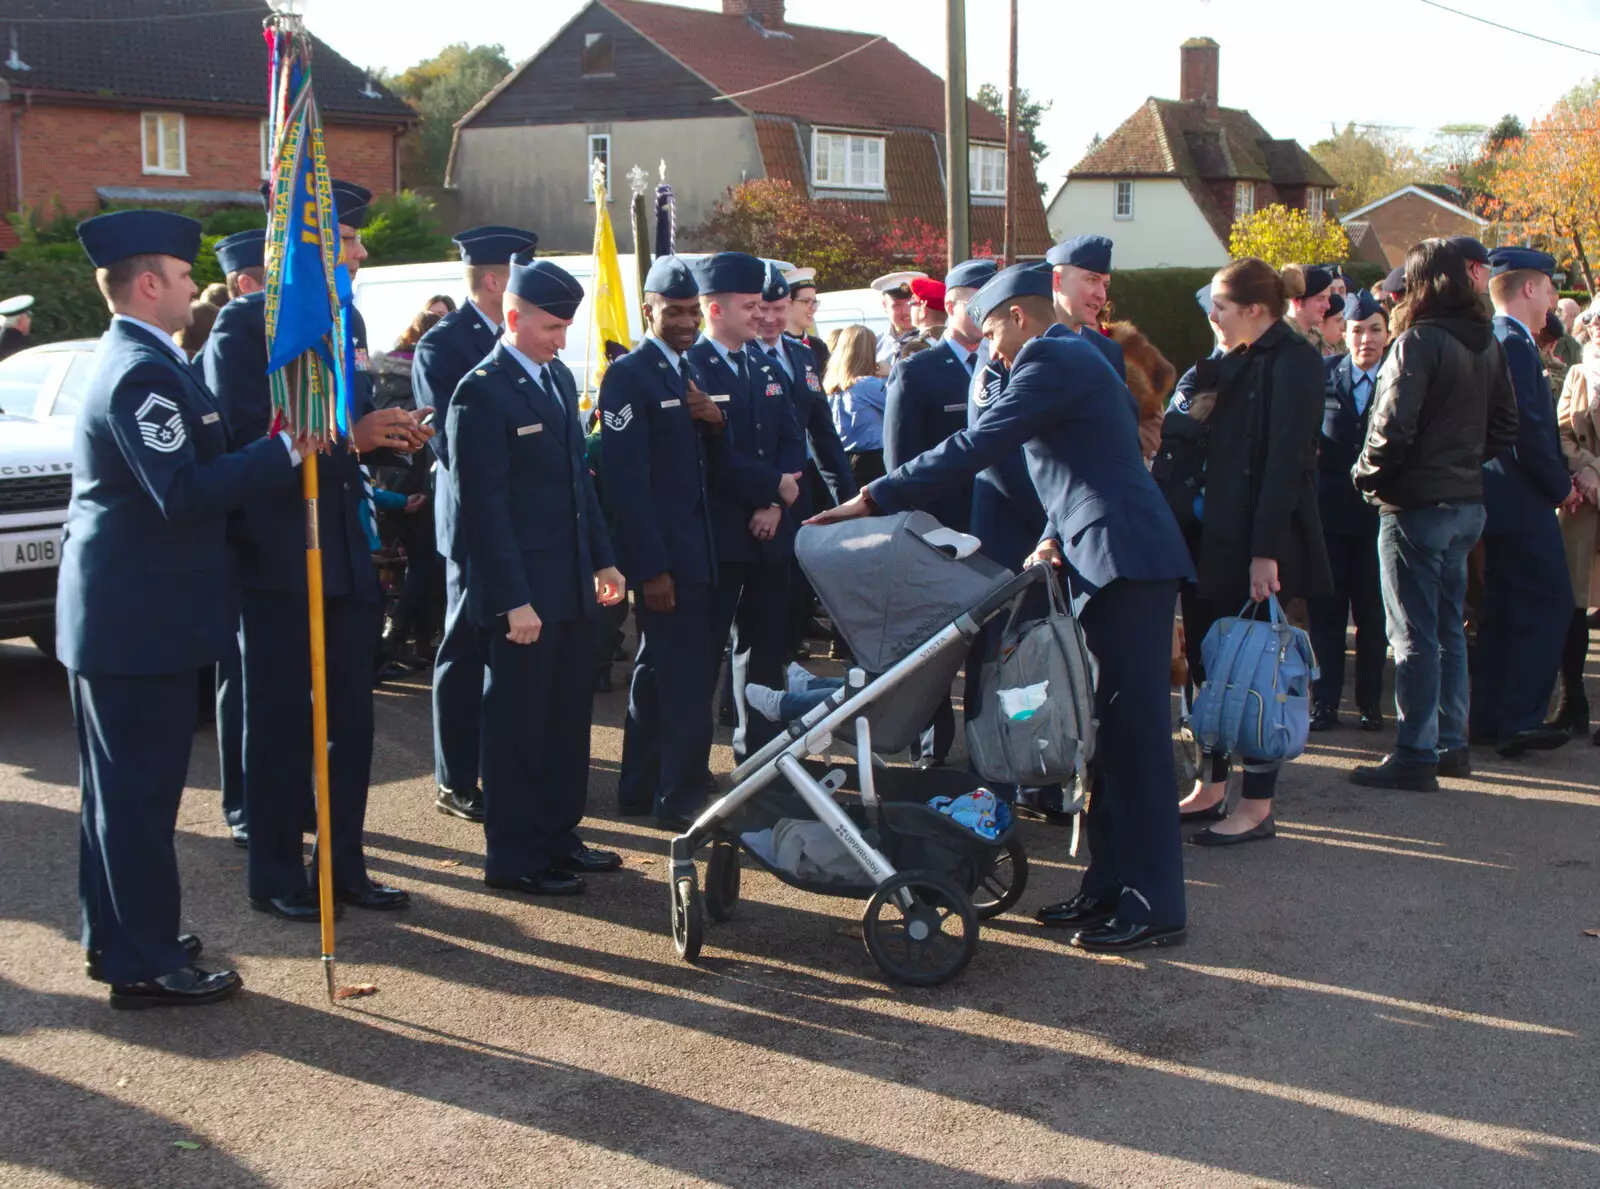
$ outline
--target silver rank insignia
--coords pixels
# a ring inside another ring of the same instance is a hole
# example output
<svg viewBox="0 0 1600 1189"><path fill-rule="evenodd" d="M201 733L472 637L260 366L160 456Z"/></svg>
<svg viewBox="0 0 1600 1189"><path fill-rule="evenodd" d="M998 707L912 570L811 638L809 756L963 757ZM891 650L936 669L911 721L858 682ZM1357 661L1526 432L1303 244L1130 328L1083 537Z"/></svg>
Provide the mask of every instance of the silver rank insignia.
<svg viewBox="0 0 1600 1189"><path fill-rule="evenodd" d="M186 427L178 405L169 399L152 392L137 411L135 417L144 443L148 448L161 453L173 453L182 447L186 440Z"/></svg>
<svg viewBox="0 0 1600 1189"><path fill-rule="evenodd" d="M633 418L633 408L631 404L622 407L620 411L615 412L607 411L603 413L603 421L606 428L615 431L621 431L627 428Z"/></svg>

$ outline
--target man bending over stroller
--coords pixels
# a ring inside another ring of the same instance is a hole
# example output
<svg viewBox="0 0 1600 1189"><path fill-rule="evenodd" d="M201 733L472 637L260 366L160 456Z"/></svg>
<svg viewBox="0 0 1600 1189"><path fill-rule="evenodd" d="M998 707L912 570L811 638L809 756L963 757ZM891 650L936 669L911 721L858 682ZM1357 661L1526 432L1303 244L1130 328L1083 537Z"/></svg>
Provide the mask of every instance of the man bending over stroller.
<svg viewBox="0 0 1600 1189"><path fill-rule="evenodd" d="M866 487L857 497L806 522L816 524L925 506L1022 445L1047 517L1044 533L1031 560L1063 568L1095 667L1096 761L1085 824L1092 858L1077 896L1039 911L1044 923L1074 928L1071 945L1095 952L1124 952L1151 945L1179 945L1186 937L1186 912L1169 711L1170 637L1177 580L1194 577L1179 529L1142 461L1134 399L1103 355L1078 337L1042 337L1054 322L1049 265L1015 265L994 276L971 301L969 310L996 355L1011 367L1010 382L977 426L962 431Z"/></svg>

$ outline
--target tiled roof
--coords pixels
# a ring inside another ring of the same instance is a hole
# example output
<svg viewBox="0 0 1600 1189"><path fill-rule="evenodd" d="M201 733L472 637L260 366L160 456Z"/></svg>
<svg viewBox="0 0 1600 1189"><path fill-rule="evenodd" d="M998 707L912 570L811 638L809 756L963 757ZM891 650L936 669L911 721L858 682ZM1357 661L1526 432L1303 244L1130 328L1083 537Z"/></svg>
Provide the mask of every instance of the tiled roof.
<svg viewBox="0 0 1600 1189"><path fill-rule="evenodd" d="M940 78L889 41L868 34L785 23L780 31L765 30L744 17L639 0L599 0L600 4L724 94L733 95L808 71L858 49L852 56L805 77L733 100L751 114L787 117L816 125L877 129L912 128L943 132L944 123L944 84ZM1003 120L969 100L969 133L973 138L1004 141Z"/></svg>
<svg viewBox="0 0 1600 1189"><path fill-rule="evenodd" d="M2 50L15 50L0 66L0 76L13 87L120 98L266 106L266 52L261 25L269 10L264 0L0 0L0 34L8 38ZM320 107L329 113L366 115L397 121L415 118L410 108L325 44L313 38L316 93Z"/></svg>

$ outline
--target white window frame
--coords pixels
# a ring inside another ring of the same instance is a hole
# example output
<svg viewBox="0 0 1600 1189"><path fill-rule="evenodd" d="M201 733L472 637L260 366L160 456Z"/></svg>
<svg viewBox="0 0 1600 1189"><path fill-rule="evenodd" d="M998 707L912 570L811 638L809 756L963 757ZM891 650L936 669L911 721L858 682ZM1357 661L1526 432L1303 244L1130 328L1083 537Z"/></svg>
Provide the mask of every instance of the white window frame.
<svg viewBox="0 0 1600 1189"><path fill-rule="evenodd" d="M186 151L187 151L185 118L182 113L148 111L140 113L142 173L148 175L187 176ZM164 131L168 120L176 120L178 131L178 160L175 166L164 159L163 153L165 142ZM150 122L153 118L156 123L156 166L151 166Z"/></svg>
<svg viewBox="0 0 1600 1189"><path fill-rule="evenodd" d="M1234 219L1255 213L1255 183L1251 181L1236 181L1234 189Z"/></svg>
<svg viewBox="0 0 1600 1189"><path fill-rule="evenodd" d="M1128 221L1134 219L1134 182L1130 180L1120 180L1114 182L1113 196L1113 219L1120 221ZM1125 210L1123 200L1125 196L1126 204Z"/></svg>
<svg viewBox="0 0 1600 1189"><path fill-rule="evenodd" d="M825 129L813 129L811 179L815 187L825 189L886 191L885 178L886 137ZM857 146L862 150L862 169L852 177ZM835 176L833 167L836 146L841 155L839 176ZM869 148L876 150L876 171L870 169ZM824 164L828 166L826 175L821 171Z"/></svg>
<svg viewBox="0 0 1600 1189"><path fill-rule="evenodd" d="M1006 192L1006 168L1005 149L1002 145L974 142L969 145L969 190L971 195L1004 197ZM982 181L986 168L991 182L985 186Z"/></svg>
<svg viewBox="0 0 1600 1189"><path fill-rule="evenodd" d="M583 174L583 182L585 190L585 201L592 204L594 200L592 185L592 167L596 156L603 156L605 164L605 175L604 180L608 205L615 197L612 181L612 138L610 133L591 133L586 136L587 149ZM596 151L596 142L604 142L604 153L599 155Z"/></svg>
<svg viewBox="0 0 1600 1189"><path fill-rule="evenodd" d="M1326 209L1326 198L1325 191L1319 187L1310 187L1307 192L1306 210L1308 218L1312 220L1320 220L1325 217Z"/></svg>

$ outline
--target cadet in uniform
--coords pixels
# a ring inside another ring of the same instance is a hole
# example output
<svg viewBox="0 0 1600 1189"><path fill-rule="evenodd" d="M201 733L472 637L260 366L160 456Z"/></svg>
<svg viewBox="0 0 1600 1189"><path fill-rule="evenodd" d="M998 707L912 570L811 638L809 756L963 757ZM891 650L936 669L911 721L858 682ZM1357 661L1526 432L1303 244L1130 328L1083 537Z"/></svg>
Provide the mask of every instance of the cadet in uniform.
<svg viewBox="0 0 1600 1189"><path fill-rule="evenodd" d="M1075 335L1082 338L1107 358L1122 381L1126 382L1126 369L1121 347L1099 330L1099 318L1107 303L1107 292L1111 277L1113 240L1099 235L1086 235L1068 239L1052 248L1045 256L1051 271L1056 324L1047 332L1052 336Z"/></svg>
<svg viewBox="0 0 1600 1189"><path fill-rule="evenodd" d="M451 442L452 463L446 477L460 512L457 530L467 613L478 630L487 673L483 696L483 777L486 853L484 881L488 886L542 896L583 892L583 873L617 870L621 856L585 846L575 832L584 814L589 770L597 603L612 607L625 595L587 465L572 373L556 358L584 292L572 275L529 251L512 257L504 302L505 331L489 356L462 379L451 401L445 436Z"/></svg>
<svg viewBox="0 0 1600 1189"><path fill-rule="evenodd" d="M1572 485L1559 444L1554 402L1532 333L1555 301L1554 257L1527 248L1507 247L1493 251L1489 291L1496 310L1495 333L1503 345L1518 407L1517 445L1484 463L1484 596L1471 675L1470 722L1473 741L1493 744L1501 755L1516 756L1528 750L1560 747L1569 737L1565 730L1545 724L1545 714L1560 663L1570 612L1571 591L1555 508L1571 496Z"/></svg>
<svg viewBox="0 0 1600 1189"><path fill-rule="evenodd" d="M712 648L718 657L733 627L733 689L738 718L733 740L735 756L742 758L774 735L776 728L759 715L752 718L743 695L746 682L782 687L788 575L795 526L783 510L796 501L805 458L803 441L778 368L771 360L746 349L759 335L767 270L761 259L730 251L704 259L695 266L708 330L686 354L708 393L728 398L722 403L730 432L728 464L712 475L712 518L718 570L712 617Z"/></svg>
<svg viewBox="0 0 1600 1189"><path fill-rule="evenodd" d="M878 335L876 358L881 376L887 374L905 342L918 334L912 322L910 281L926 277L925 273L914 271L902 271L884 275L871 282L871 288L880 293L884 311L889 319L889 327Z"/></svg>
<svg viewBox="0 0 1600 1189"><path fill-rule="evenodd" d="M484 659L478 652L479 630L464 610L454 486L443 479L451 464L447 424L450 401L459 381L488 356L501 332L503 301L512 254L535 249L538 236L519 229L494 225L471 228L453 237L464 263L468 297L461 307L447 314L417 342L411 380L417 409L432 408L436 434L431 444L439 465L435 485L434 513L438 553L446 560L446 620L433 671L433 717L437 811L471 821L483 821L483 798L478 782L481 747Z"/></svg>
<svg viewBox="0 0 1600 1189"><path fill-rule="evenodd" d="M1171 623L1179 579L1194 577L1178 527L1144 465L1131 398L1101 354L1075 337L1049 338L1051 277L1035 267L1017 266L999 273L972 300L974 321L982 326L995 354L1011 364L1011 379L978 424L867 487L857 499L813 519L818 523L925 505L982 469L1027 444L1030 473L1047 511L1038 556L1062 567L1096 668L1097 760L1087 822L1091 857L1079 895L1052 910L1051 923L1081 926L1071 944L1099 952L1124 952L1150 945L1177 945L1185 936L1186 912L1170 732L1169 681Z"/></svg>
<svg viewBox="0 0 1600 1189"><path fill-rule="evenodd" d="M304 505L299 490L265 492L245 506L242 522L243 643L245 795L249 826L248 893L252 908L292 921L316 922L321 914L301 855L309 788L313 779ZM372 682L381 616L381 594L362 517L370 516L358 454L371 465L404 465L403 455L421 449L430 435L409 409L372 410L364 323L354 306L346 306L354 364L350 437L319 453L318 531L322 549L334 884L337 902L372 909L400 908L409 900L406 892L374 883L367 874L362 842L374 733ZM204 368L239 437L247 441L266 435L274 416L266 370L265 301L252 295L229 303L219 314L204 356ZM358 236L371 195L363 188L337 179L332 186L345 266L353 275L366 255Z"/></svg>
<svg viewBox="0 0 1600 1189"><path fill-rule="evenodd" d="M816 269L802 268L783 273L790 286L791 302L785 336L810 349L816 361L819 373L825 372L829 354L826 344L816 332L815 311L818 303L817 296Z"/></svg>
<svg viewBox="0 0 1600 1189"><path fill-rule="evenodd" d="M634 589L640 641L631 682L617 797L620 814L678 820L696 817L705 795L713 730L710 710L717 652L712 639L712 593L718 570L707 487L709 474L724 449L724 418L720 407L701 391L686 354L697 340L701 323L699 287L689 267L674 255L655 260L643 285L646 334L639 346L607 367L600 389L602 484L616 513L615 545L620 567Z"/></svg>
<svg viewBox="0 0 1600 1189"><path fill-rule="evenodd" d="M129 210L79 223L78 233L114 317L102 340L75 429L73 490L66 523L57 602L57 652L68 673L78 737L82 802L79 887L88 974L109 984L112 1007L198 1005L229 997L243 985L235 971L208 972L194 965L200 939L179 934L180 886L173 837L197 719L196 674L224 656L238 619L225 531L227 513L261 491L292 491L299 455L284 434L229 454L229 426L212 396L198 381L171 336L187 325L197 288L189 276L202 235L199 222L168 212Z"/></svg>

